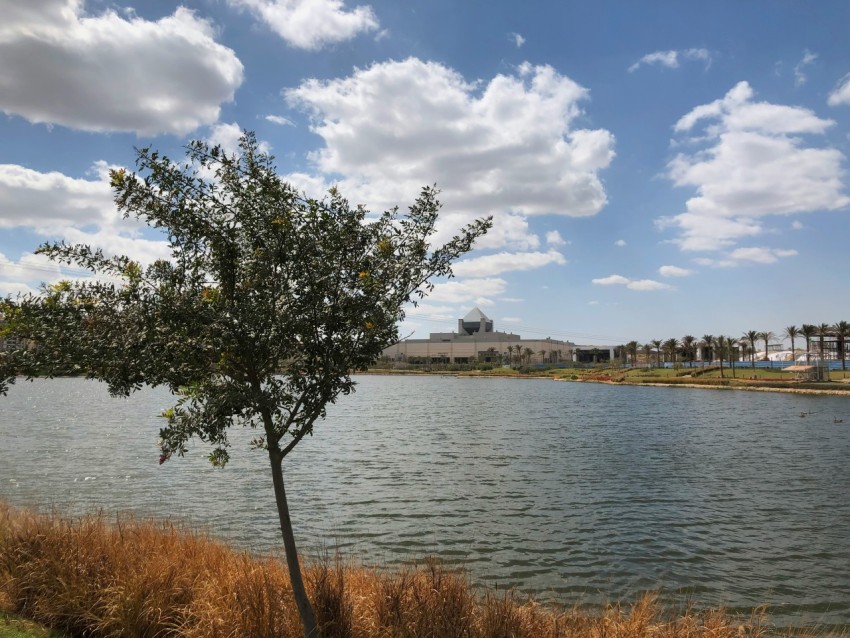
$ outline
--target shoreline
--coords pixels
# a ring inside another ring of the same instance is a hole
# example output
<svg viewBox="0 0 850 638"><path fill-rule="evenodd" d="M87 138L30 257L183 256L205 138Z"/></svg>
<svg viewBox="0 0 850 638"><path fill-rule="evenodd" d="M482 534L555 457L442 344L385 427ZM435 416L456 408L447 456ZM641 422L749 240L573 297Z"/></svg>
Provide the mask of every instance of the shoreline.
<svg viewBox="0 0 850 638"><path fill-rule="evenodd" d="M465 371L436 371L372 369L355 373L358 374L396 376L444 376L466 378L523 379L535 379L571 383L591 383L615 386L658 387L715 390L729 390L829 396L844 396L850 398L850 384L845 384L847 388L830 387L826 388L792 387L778 387L750 382L744 383L737 382L734 378L726 380L734 383L723 385L715 383L669 383L662 381L646 381L638 382L626 380L619 381L587 378L583 379L574 379L549 375L512 373L489 374L485 372Z"/></svg>

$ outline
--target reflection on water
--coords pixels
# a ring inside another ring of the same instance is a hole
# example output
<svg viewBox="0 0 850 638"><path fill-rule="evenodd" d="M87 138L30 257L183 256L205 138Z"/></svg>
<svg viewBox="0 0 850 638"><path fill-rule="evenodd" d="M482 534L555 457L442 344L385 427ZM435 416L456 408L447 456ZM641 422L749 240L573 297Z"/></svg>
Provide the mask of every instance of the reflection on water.
<svg viewBox="0 0 850 638"><path fill-rule="evenodd" d="M850 401L844 398L663 388L618 387L533 380L361 376L357 393L341 399L313 436L299 444L285 468L297 537L305 549L339 548L369 563L394 564L437 553L447 563L466 566L475 582L536 593L540 598L593 604L629 599L644 590L660 590L667 600L726 606L743 612L766 602L777 625L850 625ZM231 464L224 470L211 469L199 444L186 457L158 466L158 414L174 400L162 390L146 390L127 399L110 399L104 386L75 378L17 384L0 402L0 496L16 504L55 506L64 512L125 511L186 519L243 547L261 551L280 551L267 458L248 447L252 432L233 431Z"/></svg>

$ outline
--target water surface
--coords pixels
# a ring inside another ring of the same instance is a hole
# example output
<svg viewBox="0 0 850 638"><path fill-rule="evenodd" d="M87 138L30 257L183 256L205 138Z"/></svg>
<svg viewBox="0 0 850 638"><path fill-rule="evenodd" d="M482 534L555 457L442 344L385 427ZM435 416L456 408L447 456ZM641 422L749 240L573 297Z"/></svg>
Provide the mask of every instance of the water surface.
<svg viewBox="0 0 850 638"><path fill-rule="evenodd" d="M285 470L297 539L306 551L338 548L362 561L383 565L416 560L431 554L468 569L474 582L535 593L541 599L598 604L611 600L629 601L645 590L658 590L666 600L724 606L743 613L767 603L776 625L850 626L850 399L839 397L563 383L539 380L361 376L356 394L343 398L289 458ZM161 389L147 389L127 399L110 399L103 385L78 379L20 382L0 402L0 497L20 505L54 506L67 513L127 511L188 520L242 547L258 551L280 551L271 483L265 453L248 449L253 431L234 430L230 466L220 471L208 466L204 445L195 445L187 456L158 466L158 415L174 398Z"/></svg>

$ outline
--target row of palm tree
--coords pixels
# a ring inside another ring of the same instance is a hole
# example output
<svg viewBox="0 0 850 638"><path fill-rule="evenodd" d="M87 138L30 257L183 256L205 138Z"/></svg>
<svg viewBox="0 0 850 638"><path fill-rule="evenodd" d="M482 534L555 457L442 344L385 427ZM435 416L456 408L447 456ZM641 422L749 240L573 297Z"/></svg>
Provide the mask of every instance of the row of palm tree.
<svg viewBox="0 0 850 638"><path fill-rule="evenodd" d="M755 365L758 342L763 342L766 358L770 342L778 336L771 331L758 331L752 330L746 332L739 338L724 336L704 335L700 341L691 335L686 335L680 340L673 338L664 341L655 339L641 345L636 341L632 341L622 346L627 358L633 364L637 362L638 351L642 350L646 361L650 362L650 357L654 352L656 364L660 366L663 359L669 362L694 362L699 351L702 361L709 362L719 358L722 373L724 359L729 360L733 368L736 357L740 356L746 359L748 355L753 368ZM838 349L838 357L842 362L842 370L846 370L846 350L845 345L850 334L850 322L840 321L834 324L804 324L800 327L793 325L787 327L780 337L791 339L791 351L796 354L795 341L799 336L805 338L807 363L811 362L811 346L814 338L818 336L819 358L824 359L825 338L835 337Z"/></svg>

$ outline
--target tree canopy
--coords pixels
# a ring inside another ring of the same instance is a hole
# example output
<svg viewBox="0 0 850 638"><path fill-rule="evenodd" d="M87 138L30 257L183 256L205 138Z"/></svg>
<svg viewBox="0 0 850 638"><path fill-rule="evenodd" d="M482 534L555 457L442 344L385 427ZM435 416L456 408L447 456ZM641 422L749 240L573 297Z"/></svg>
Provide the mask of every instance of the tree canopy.
<svg viewBox="0 0 850 638"><path fill-rule="evenodd" d="M365 368L398 338L398 322L405 317L405 306L431 291L433 277L451 276L451 262L466 252L491 225L490 219L477 220L440 248L430 246L440 208L435 187L426 187L404 215L395 209L373 216L361 206L352 206L334 189L325 200L306 199L278 176L271 157L262 152L253 134L245 132L235 155L199 141L189 144L186 160L179 164L147 147L137 151L137 172L112 170L111 181L119 211L165 233L172 257L145 266L125 256L112 256L84 245L46 244L37 251L55 260L94 271L96 279L62 282L44 289L43 294L3 300L5 331L28 340L28 347L0 355L0 394L4 394L18 373L51 375L72 370L106 382L113 395L126 395L146 385L163 385L179 396L160 433L161 462L186 452L189 439L195 437L212 444L211 461L220 467L229 460L228 428L236 424L258 428L255 445L269 452L285 545L288 523L280 462L326 413L326 406L354 388L351 373Z"/></svg>

